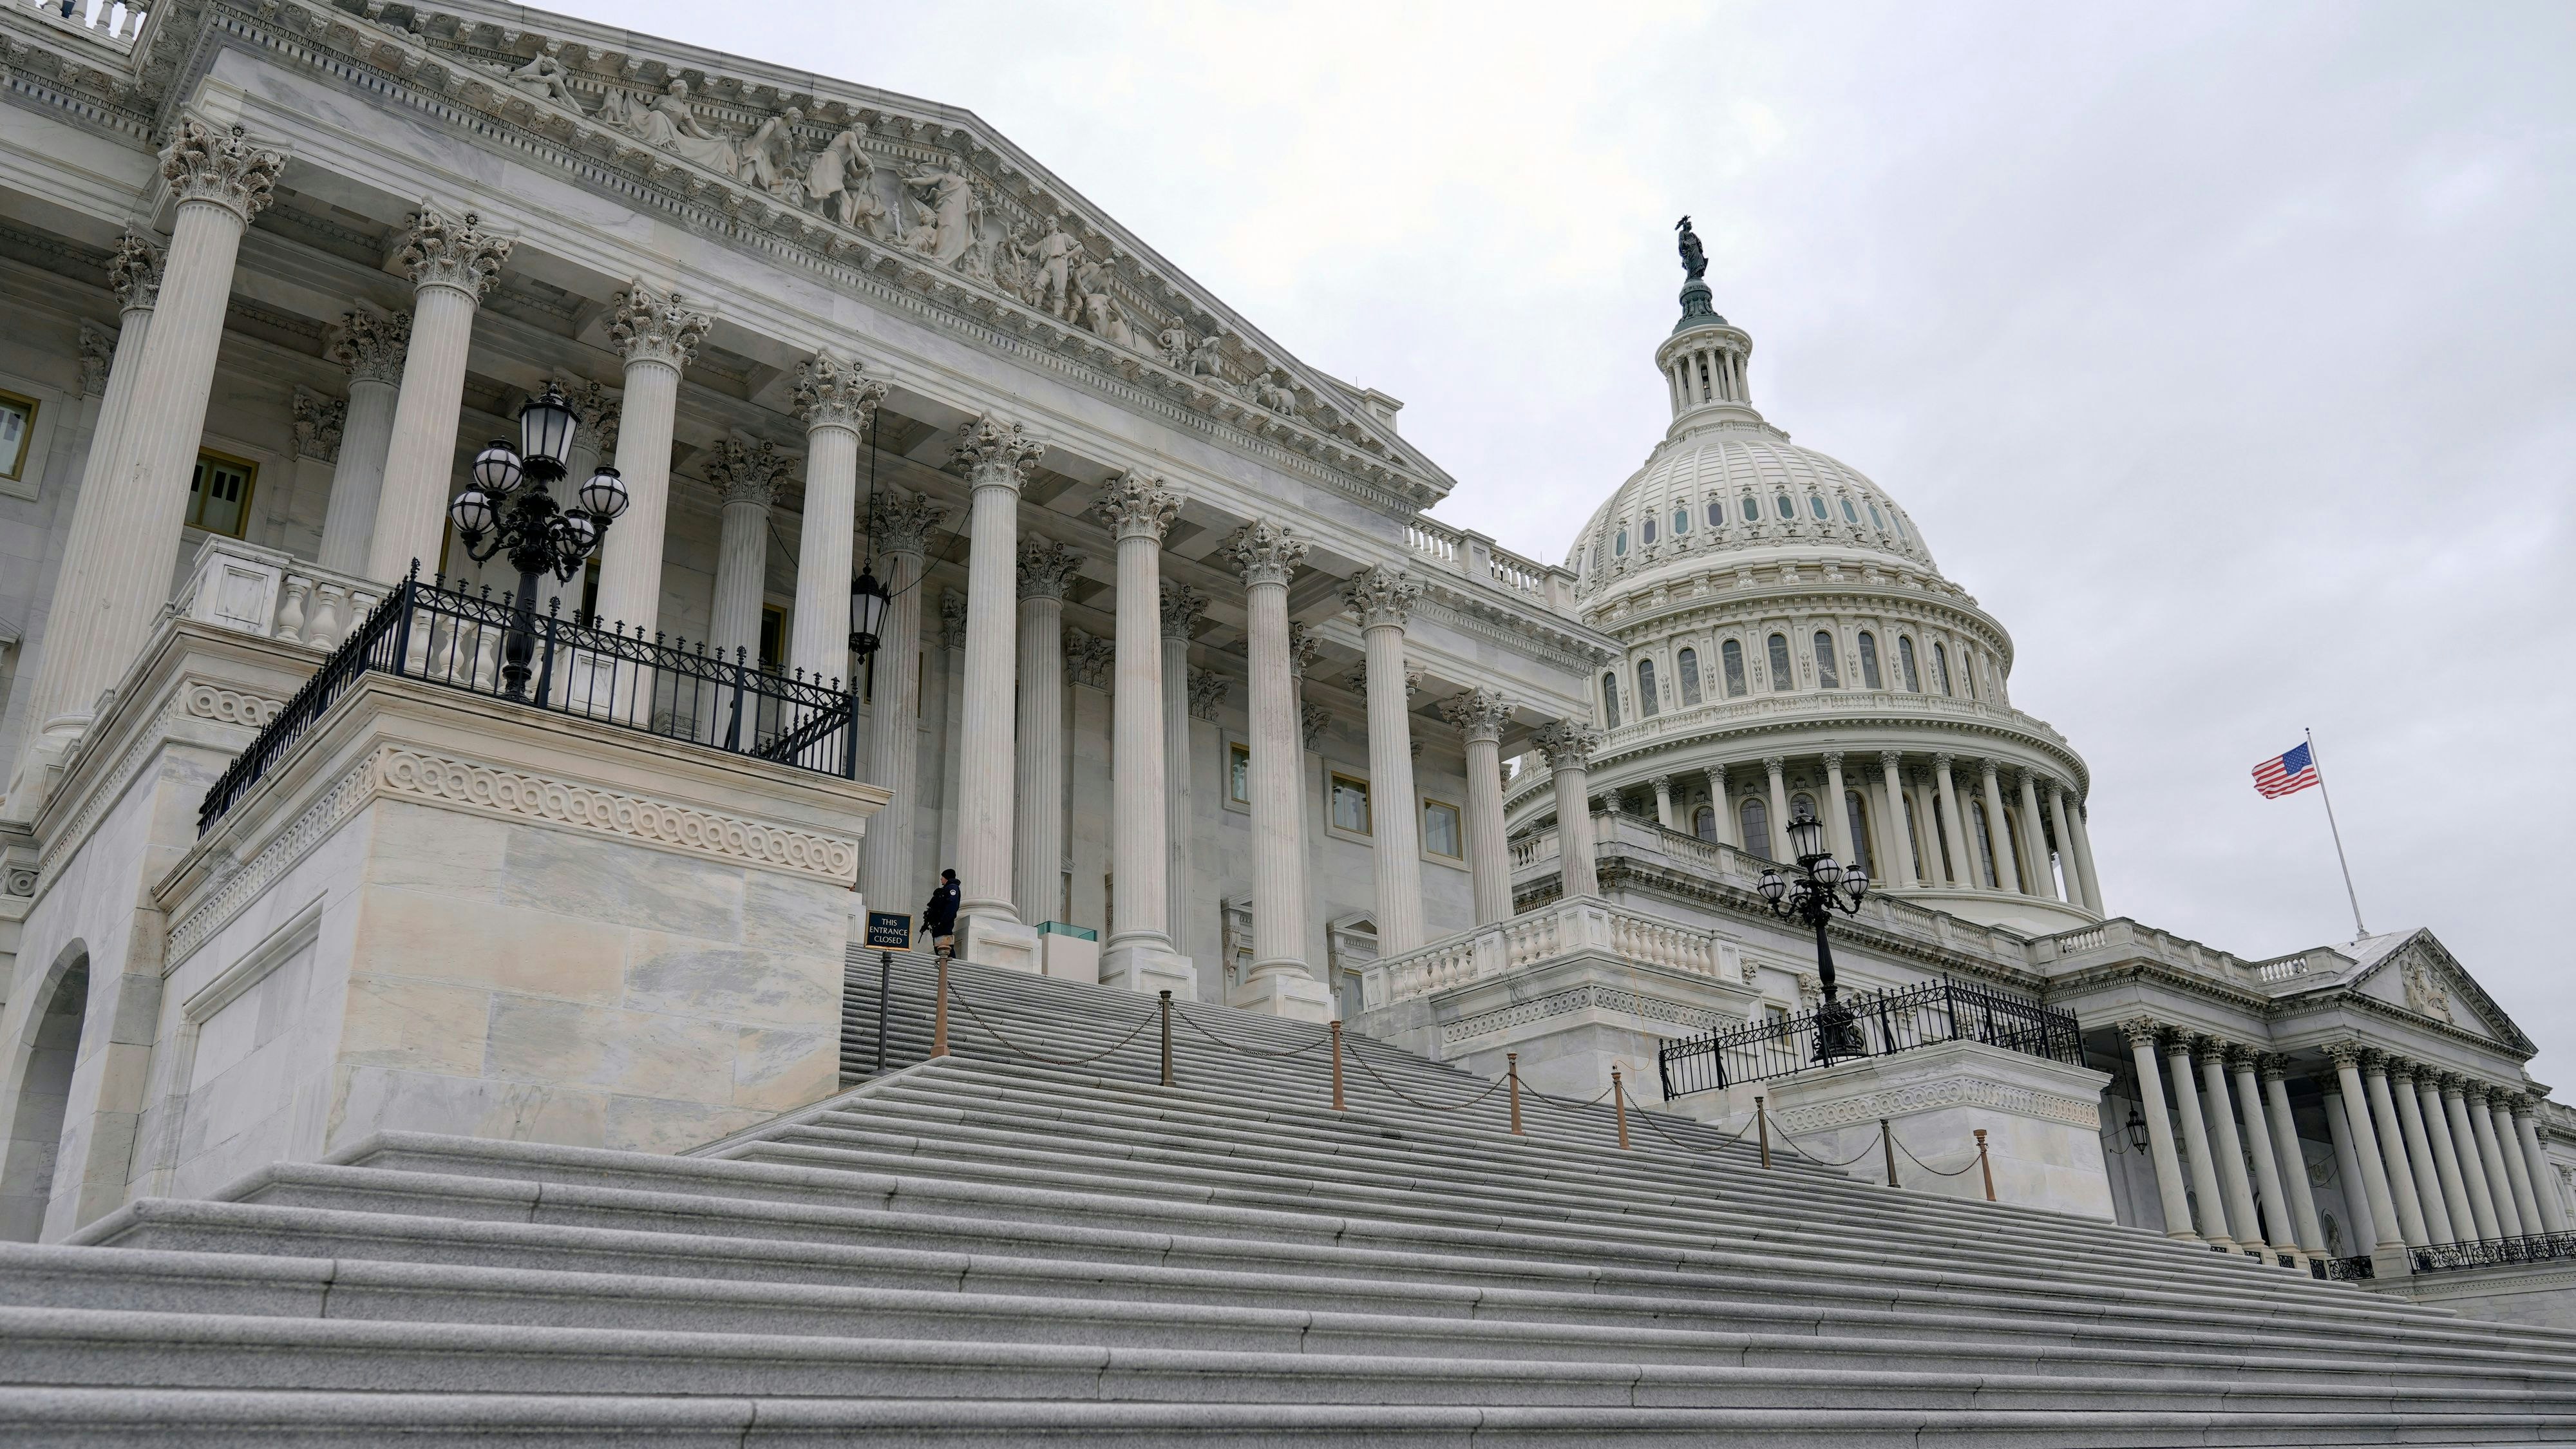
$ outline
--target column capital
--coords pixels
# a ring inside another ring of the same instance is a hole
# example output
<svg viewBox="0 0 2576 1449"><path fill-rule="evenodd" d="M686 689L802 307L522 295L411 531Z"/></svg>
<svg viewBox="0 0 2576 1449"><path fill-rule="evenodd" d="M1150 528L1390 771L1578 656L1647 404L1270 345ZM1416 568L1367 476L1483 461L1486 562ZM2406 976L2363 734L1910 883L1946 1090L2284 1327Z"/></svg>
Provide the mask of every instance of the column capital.
<svg viewBox="0 0 2576 1449"><path fill-rule="evenodd" d="M1185 643L1192 637L1208 606L1208 597L1184 583L1168 578L1159 580L1161 633L1165 640Z"/></svg>
<svg viewBox="0 0 2576 1449"><path fill-rule="evenodd" d="M2410 1083L2414 1081L2421 1070L2417 1064L2401 1057L2391 1056L2386 1060L2386 1074L2392 1083Z"/></svg>
<svg viewBox="0 0 2576 1449"><path fill-rule="evenodd" d="M2164 1043L2164 1051L2168 1057L2188 1062L2194 1056L2196 1034L2180 1029L2173 1029L2167 1036Z"/></svg>
<svg viewBox="0 0 2576 1449"><path fill-rule="evenodd" d="M567 370L559 370L553 378L579 421L579 426L592 434L591 446L601 458L613 458L619 423L620 400L617 393L596 380L582 377ZM399 358L396 359L396 376L387 380L399 382ZM407 315L403 322L407 331L409 323Z"/></svg>
<svg viewBox="0 0 2576 1449"><path fill-rule="evenodd" d="M713 322L707 314L688 309L680 292L656 293L639 280L614 295L608 330L612 343L627 362L658 361L676 370L685 370Z"/></svg>
<svg viewBox="0 0 2576 1449"><path fill-rule="evenodd" d="M1285 587L1306 556L1310 545L1294 537L1286 527L1256 519L1238 529L1226 542L1223 549L1235 562L1249 588L1271 583Z"/></svg>
<svg viewBox="0 0 2576 1449"><path fill-rule="evenodd" d="M115 340L114 334L85 319L79 325L79 358L81 373L81 395L85 397L103 396L111 372Z"/></svg>
<svg viewBox="0 0 2576 1449"><path fill-rule="evenodd" d="M1984 780L1995 781L1999 776L1999 769L1998 762L1990 757L1980 759L1976 762L1981 776Z"/></svg>
<svg viewBox="0 0 2576 1449"><path fill-rule="evenodd" d="M1884 770L1898 770L1901 766L1901 752L1893 750L1886 750L1879 753L1879 762Z"/></svg>
<svg viewBox="0 0 2576 1449"><path fill-rule="evenodd" d="M1779 774L1785 770L1785 756L1770 755L1762 758L1761 763L1768 774Z"/></svg>
<svg viewBox="0 0 2576 1449"><path fill-rule="evenodd" d="M469 211L453 221L426 201L410 216L410 228L395 259L419 289L446 286L478 300L490 290L515 243L483 229L478 213Z"/></svg>
<svg viewBox="0 0 2576 1449"><path fill-rule="evenodd" d="M1413 697L1418 693L1424 670L1408 663L1403 666L1404 692L1409 710ZM1366 666L1349 675L1347 682L1352 691L1364 698L1369 694Z"/></svg>
<svg viewBox="0 0 2576 1449"><path fill-rule="evenodd" d="M1333 715L1327 707L1312 702L1301 705L1300 714L1301 737L1304 747L1309 750L1315 749L1323 733L1332 722Z"/></svg>
<svg viewBox="0 0 2576 1449"><path fill-rule="evenodd" d="M2437 1084L2440 1095L2447 1100L2463 1098L2466 1094L2467 1084L2463 1078L2454 1073L2442 1072L2437 1075Z"/></svg>
<svg viewBox="0 0 2576 1449"><path fill-rule="evenodd" d="M1844 752L1837 750L1823 752L1820 757L1822 762L1828 769L1839 769L1845 758Z"/></svg>
<svg viewBox="0 0 2576 1449"><path fill-rule="evenodd" d="M1936 769L1945 772L1949 770L1956 758L1953 754L1946 752L1936 752L1933 757L1934 764Z"/></svg>
<svg viewBox="0 0 2576 1449"><path fill-rule="evenodd" d="M1341 593L1344 604L1358 619L1363 629L1383 626L1404 627L1410 610L1422 593L1422 587L1404 571L1375 566L1345 581Z"/></svg>
<svg viewBox="0 0 2576 1449"><path fill-rule="evenodd" d="M1078 570L1083 560L1081 555L1054 540L1033 536L1021 540L1017 561L1019 598L1062 598L1071 578Z"/></svg>
<svg viewBox="0 0 2576 1449"><path fill-rule="evenodd" d="M866 374L825 350L799 363L792 401L793 410L809 429L838 428L863 434L869 429L879 404L889 391L889 383Z"/></svg>
<svg viewBox="0 0 2576 1449"><path fill-rule="evenodd" d="M706 468L708 481L716 488L722 504L755 503L765 509L774 505L780 477L787 465L768 440L720 439Z"/></svg>
<svg viewBox="0 0 2576 1449"><path fill-rule="evenodd" d="M1499 742L1500 733L1508 724L1514 708L1513 702L1498 691L1482 687L1474 687L1440 703L1438 710L1469 741Z"/></svg>
<svg viewBox="0 0 2576 1449"><path fill-rule="evenodd" d="M1290 623L1287 653L1290 675L1301 680L1317 656L1320 640L1315 631L1305 623Z"/></svg>
<svg viewBox="0 0 2576 1449"><path fill-rule="evenodd" d="M2359 1067L2365 1050L2358 1042L2347 1040L2325 1044L2322 1049L2338 1070Z"/></svg>
<svg viewBox="0 0 2576 1449"><path fill-rule="evenodd" d="M2536 1102L2532 1096L2523 1091L2511 1091L2506 1094L2507 1105L2511 1116L2517 1119L2525 1119L2533 1117L2536 1112Z"/></svg>
<svg viewBox="0 0 2576 1449"><path fill-rule="evenodd" d="M951 468L963 470L973 488L1007 487L1016 491L1025 484L1048 445L1029 435L1020 424L1007 422L988 412L962 425L952 451Z"/></svg>
<svg viewBox="0 0 2576 1449"><path fill-rule="evenodd" d="M2124 1019L2117 1023L2116 1029L2121 1032L2129 1045L2133 1047L2142 1044L2154 1044L2160 1041L2165 1031L2164 1024L2151 1017L2140 1016Z"/></svg>
<svg viewBox="0 0 2576 1449"><path fill-rule="evenodd" d="M927 497L898 488L889 488L876 494L869 504L866 529L873 550L887 554L919 554L924 551L928 533L945 523L950 515L947 507Z"/></svg>
<svg viewBox="0 0 2576 1449"><path fill-rule="evenodd" d="M299 384L294 388L292 396L292 433L296 455L328 463L336 462L347 412L347 400L321 395Z"/></svg>
<svg viewBox="0 0 2576 1449"><path fill-rule="evenodd" d="M194 117L182 117L170 143L160 154L160 174L177 202L210 202L231 211L245 223L271 202L275 178L287 160L284 152L248 143L243 127L218 128Z"/></svg>
<svg viewBox="0 0 2576 1449"><path fill-rule="evenodd" d="M360 309L343 313L326 333L325 359L345 369L353 382L370 381L399 386L413 326L411 312L382 315Z"/></svg>
<svg viewBox="0 0 2576 1449"><path fill-rule="evenodd" d="M111 253L108 269L111 288L119 297L121 311L148 310L156 306L162 270L162 257L158 247L130 227L120 236Z"/></svg>
<svg viewBox="0 0 2576 1449"><path fill-rule="evenodd" d="M967 607L965 594L953 589L942 591L940 641L943 649L953 651L961 650L964 644Z"/></svg>
<svg viewBox="0 0 2576 1449"><path fill-rule="evenodd" d="M1108 689L1115 658L1115 646L1112 640L1100 637L1078 627L1069 627L1064 631L1063 648L1068 681L1073 684L1098 689Z"/></svg>
<svg viewBox="0 0 2576 1449"><path fill-rule="evenodd" d="M1189 712L1194 717L1213 723L1231 687L1231 677L1212 670L1191 669L1188 680Z"/></svg>
<svg viewBox="0 0 2576 1449"><path fill-rule="evenodd" d="M1599 732L1588 725L1572 721L1559 720L1541 727L1532 734L1532 743L1546 756L1552 770L1584 768L1592 751L1598 748L1601 737Z"/></svg>
<svg viewBox="0 0 2576 1449"><path fill-rule="evenodd" d="M1176 518L1184 499L1160 478L1131 471L1116 474L1104 483L1090 511L1111 529L1116 539L1148 538L1159 544Z"/></svg>
<svg viewBox="0 0 2576 1449"><path fill-rule="evenodd" d="M2266 1084L2285 1080L2288 1074L2289 1064L2287 1057L2274 1053L2257 1053L2257 1073L2261 1081Z"/></svg>
<svg viewBox="0 0 2576 1449"><path fill-rule="evenodd" d="M2258 1068L2264 1056L2262 1052L2250 1046L2231 1044L2226 1049L2225 1058L2231 1070L2239 1070L2251 1073Z"/></svg>
<svg viewBox="0 0 2576 1449"><path fill-rule="evenodd" d="M2364 1077L2378 1076L2383 1077L2387 1075L2390 1058L2385 1051L2371 1047L2360 1047L2357 1054Z"/></svg>
<svg viewBox="0 0 2576 1449"><path fill-rule="evenodd" d="M2495 1084L2485 1084L2483 1095L2491 1109L2502 1108L2508 1104L2512 1095L2508 1088Z"/></svg>

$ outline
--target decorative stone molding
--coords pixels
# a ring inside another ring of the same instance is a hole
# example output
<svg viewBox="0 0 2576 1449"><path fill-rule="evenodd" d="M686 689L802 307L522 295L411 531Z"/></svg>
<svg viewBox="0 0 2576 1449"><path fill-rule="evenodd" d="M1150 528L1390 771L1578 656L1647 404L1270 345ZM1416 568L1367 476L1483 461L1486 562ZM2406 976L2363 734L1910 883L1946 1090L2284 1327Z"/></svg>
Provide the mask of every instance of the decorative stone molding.
<svg viewBox="0 0 2576 1449"><path fill-rule="evenodd" d="M2126 1043L2132 1047L2142 1044L2154 1044L2161 1038L2165 1029L2162 1023L2154 1019L2142 1016L2124 1019L2117 1024L2116 1028L2122 1035Z"/></svg>
<svg viewBox="0 0 2576 1449"><path fill-rule="evenodd" d="M1115 662L1115 647L1112 641L1079 628L1068 628L1065 632L1063 644L1068 682L1072 684L1104 690L1110 687L1110 674Z"/></svg>
<svg viewBox="0 0 2576 1449"><path fill-rule="evenodd" d="M326 397L298 384L292 395L292 428L295 450L298 456L329 463L337 461L348 404L345 400Z"/></svg>
<svg viewBox="0 0 2576 1449"><path fill-rule="evenodd" d="M1215 671L1191 669L1188 682L1189 710L1192 716L1205 721L1214 722L1232 684L1230 677Z"/></svg>
<svg viewBox="0 0 2576 1449"><path fill-rule="evenodd" d="M112 366L115 341L114 335L84 319L79 326L79 358L81 381L81 392L84 397L98 397L104 394Z"/></svg>
<svg viewBox="0 0 2576 1449"><path fill-rule="evenodd" d="M989 412L963 424L952 452L951 467L964 472L973 488L1004 486L1016 491L1024 485L1049 445L1029 435L1019 423L1006 423Z"/></svg>
<svg viewBox="0 0 2576 1449"><path fill-rule="evenodd" d="M1301 706L1300 715L1301 736L1306 749L1313 750L1317 748L1322 736L1332 723L1333 715L1328 707L1307 702Z"/></svg>
<svg viewBox="0 0 2576 1449"><path fill-rule="evenodd" d="M1105 483L1091 511L1111 528L1115 537L1122 540L1139 536L1160 542L1177 516L1183 501L1180 494L1166 486L1162 479L1129 471L1114 476Z"/></svg>
<svg viewBox="0 0 2576 1449"><path fill-rule="evenodd" d="M1438 710L1467 740L1499 742L1500 734L1508 725L1515 707L1512 700L1497 691L1479 685L1440 703Z"/></svg>
<svg viewBox="0 0 2576 1449"><path fill-rule="evenodd" d="M192 116L180 120L172 141L160 154L160 173L177 203L208 202L232 212L245 223L271 203L276 176L287 160L284 152L249 144L240 126L219 130Z"/></svg>
<svg viewBox="0 0 2576 1449"><path fill-rule="evenodd" d="M929 534L949 519L949 509L925 495L911 494L899 488L889 488L875 495L869 506L866 531L873 550L887 554L921 554L925 549Z"/></svg>
<svg viewBox="0 0 2576 1449"><path fill-rule="evenodd" d="M1317 656L1320 639L1307 624L1293 622L1290 627L1287 655L1291 678L1302 679Z"/></svg>
<svg viewBox="0 0 2576 1449"><path fill-rule="evenodd" d="M888 383L864 373L825 350L799 363L793 398L794 410L810 429L837 427L864 435L871 426L879 405L890 390Z"/></svg>
<svg viewBox="0 0 2576 1449"><path fill-rule="evenodd" d="M1589 756L1600 744L1600 732L1587 725L1572 721L1556 721L1542 727L1532 734L1532 744L1544 754L1552 770L1583 769Z"/></svg>
<svg viewBox="0 0 2576 1449"><path fill-rule="evenodd" d="M718 441L706 471L723 504L754 503L765 509L774 506L781 476L788 465L769 441L729 438Z"/></svg>
<svg viewBox="0 0 2576 1449"><path fill-rule="evenodd" d="M410 217L410 230L395 259L419 288L446 287L479 299L491 289L515 242L483 230L478 214L470 211L453 223L426 202Z"/></svg>
<svg viewBox="0 0 2576 1449"><path fill-rule="evenodd" d="M162 257L156 245L129 228L118 240L113 248L108 266L110 285L119 297L121 311L149 310L155 307L162 273Z"/></svg>
<svg viewBox="0 0 2576 1449"><path fill-rule="evenodd" d="M941 613L940 642L943 649L951 651L961 650L964 644L966 628L967 602L962 592L951 589L943 590L940 603Z"/></svg>
<svg viewBox="0 0 2576 1449"><path fill-rule="evenodd" d="M2101 1116L2096 1102L2004 1083L1962 1077L1944 1081L1919 1083L1811 1107L1778 1111L1774 1118L1780 1129L1792 1135L1860 1124L1948 1107L1981 1107L2098 1131Z"/></svg>
<svg viewBox="0 0 2576 1449"><path fill-rule="evenodd" d="M1404 572L1376 566L1346 581L1341 592L1344 603L1358 619L1363 629L1389 625L1401 628L1406 623L1412 607L1422 594L1422 586Z"/></svg>
<svg viewBox="0 0 2576 1449"><path fill-rule="evenodd" d="M1019 598L1062 598L1071 579L1078 571L1083 560L1080 554L1053 540L1038 535L1021 540L1017 562Z"/></svg>
<svg viewBox="0 0 2576 1449"><path fill-rule="evenodd" d="M1681 1027L1688 1033L1711 1032L1742 1023L1719 1013L1599 983L1587 983L1441 1025L1443 1047L1453 1047L1541 1021L1585 1011L1607 1011Z"/></svg>
<svg viewBox="0 0 2576 1449"><path fill-rule="evenodd" d="M1256 519L1238 529L1223 546L1224 552L1234 560L1248 587L1268 584L1287 585L1309 551L1309 545L1293 536L1287 528Z"/></svg>
<svg viewBox="0 0 2576 1449"><path fill-rule="evenodd" d="M346 370L352 381L373 381L398 386L402 377L411 334L413 314L405 312L384 316L368 311L354 310L344 313L326 334L325 358Z"/></svg>
<svg viewBox="0 0 2576 1449"><path fill-rule="evenodd" d="M607 331L613 344L627 362L657 361L677 370L686 370L713 323L709 315L688 309L681 293L658 294L638 280L614 295Z"/></svg>
<svg viewBox="0 0 2576 1449"><path fill-rule="evenodd" d="M344 821L371 799L376 760L370 759L353 766L335 785L248 861L233 866L172 929L165 957L172 968L180 964L208 937L225 925L278 878L304 859Z"/></svg>
<svg viewBox="0 0 2576 1449"><path fill-rule="evenodd" d="M1208 597L1185 584L1167 578L1160 581L1161 631L1163 639L1184 642L1190 639L1204 615L1209 603Z"/></svg>
<svg viewBox="0 0 2576 1449"><path fill-rule="evenodd" d="M227 687L202 681L190 681L179 691L178 710L188 716L259 729L270 723L284 706L284 701L247 693Z"/></svg>

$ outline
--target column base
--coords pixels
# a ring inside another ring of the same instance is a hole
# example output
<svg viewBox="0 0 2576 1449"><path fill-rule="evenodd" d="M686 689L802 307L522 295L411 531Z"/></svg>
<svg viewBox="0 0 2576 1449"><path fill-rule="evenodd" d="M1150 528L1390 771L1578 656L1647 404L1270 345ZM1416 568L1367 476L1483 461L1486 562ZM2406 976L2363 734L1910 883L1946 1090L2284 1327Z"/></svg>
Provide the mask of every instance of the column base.
<svg viewBox="0 0 2576 1449"><path fill-rule="evenodd" d="M2410 1276L2413 1271L2410 1251L2404 1247L2380 1246L2369 1255L2375 1280L2402 1280Z"/></svg>
<svg viewBox="0 0 2576 1449"><path fill-rule="evenodd" d="M60 783L64 765L84 739L95 717L83 715L51 718L22 751L16 775L9 781L5 800L0 800L0 819L16 825L32 826Z"/></svg>
<svg viewBox="0 0 2576 1449"><path fill-rule="evenodd" d="M1334 1019L1332 996L1325 985L1300 968L1293 967L1260 973L1240 985L1227 1003L1235 1008L1289 1019L1322 1024Z"/></svg>
<svg viewBox="0 0 2576 1449"><path fill-rule="evenodd" d="M1078 981L1084 984L1099 984L1102 978L1102 956L1099 944L1090 931L1073 932L1063 927L1062 923L1048 922L1039 925L1042 974L1050 978Z"/></svg>
<svg viewBox="0 0 2576 1449"><path fill-rule="evenodd" d="M1034 975L1043 975L1040 933L1033 927L996 915L972 915L961 917L958 929L958 955L961 960Z"/></svg>
<svg viewBox="0 0 2576 1449"><path fill-rule="evenodd" d="M1163 990L1170 990L1177 1002L1196 999L1196 975L1191 958L1157 945L1121 944L1111 946L1100 958L1098 982L1149 996Z"/></svg>

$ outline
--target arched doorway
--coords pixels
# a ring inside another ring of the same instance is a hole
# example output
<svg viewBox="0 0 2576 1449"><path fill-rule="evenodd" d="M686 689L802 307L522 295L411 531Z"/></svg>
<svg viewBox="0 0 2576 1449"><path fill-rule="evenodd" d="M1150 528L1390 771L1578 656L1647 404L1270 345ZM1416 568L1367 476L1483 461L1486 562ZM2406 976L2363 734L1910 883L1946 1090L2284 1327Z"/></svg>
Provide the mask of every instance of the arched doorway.
<svg viewBox="0 0 2576 1449"><path fill-rule="evenodd" d="M39 1237L51 1193L69 1100L69 1091L85 1016L90 967L85 952L79 952L61 972L28 1031L25 1045L15 1058L21 1070L5 1155L0 1161L0 1241L35 1241Z"/></svg>

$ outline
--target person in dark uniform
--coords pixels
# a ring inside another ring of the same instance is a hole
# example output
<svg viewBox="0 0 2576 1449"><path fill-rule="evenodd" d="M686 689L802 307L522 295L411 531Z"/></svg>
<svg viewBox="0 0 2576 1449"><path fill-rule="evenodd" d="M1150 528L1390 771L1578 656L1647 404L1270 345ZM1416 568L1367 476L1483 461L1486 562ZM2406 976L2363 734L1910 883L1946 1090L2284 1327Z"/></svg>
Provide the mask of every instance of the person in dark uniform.
<svg viewBox="0 0 2576 1449"><path fill-rule="evenodd" d="M934 890L923 912L923 933L930 938L935 955L942 954L953 956L955 945L954 937L961 893L959 879L954 869L942 870L940 883Z"/></svg>

